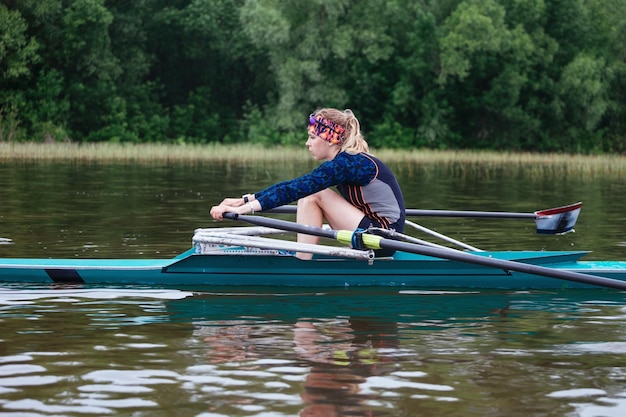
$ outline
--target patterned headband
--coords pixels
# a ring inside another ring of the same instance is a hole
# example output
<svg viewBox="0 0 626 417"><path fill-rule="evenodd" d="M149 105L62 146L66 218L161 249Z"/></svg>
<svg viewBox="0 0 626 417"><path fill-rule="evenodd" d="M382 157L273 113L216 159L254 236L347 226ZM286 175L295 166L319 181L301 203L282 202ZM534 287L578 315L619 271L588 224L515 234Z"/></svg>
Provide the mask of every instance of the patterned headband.
<svg viewBox="0 0 626 417"><path fill-rule="evenodd" d="M344 136L345 129L344 127L318 115L312 114L309 117L309 121L308 132L317 136L333 144L340 144Z"/></svg>

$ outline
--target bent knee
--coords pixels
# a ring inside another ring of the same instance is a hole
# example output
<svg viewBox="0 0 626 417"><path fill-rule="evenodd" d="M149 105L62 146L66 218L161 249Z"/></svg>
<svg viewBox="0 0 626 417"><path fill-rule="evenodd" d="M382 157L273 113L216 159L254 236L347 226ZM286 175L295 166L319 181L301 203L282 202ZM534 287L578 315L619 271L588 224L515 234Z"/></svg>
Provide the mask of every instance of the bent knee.
<svg viewBox="0 0 626 417"><path fill-rule="evenodd" d="M323 194L329 190L323 190L318 192L299 199L297 204L299 208L300 207L308 205L311 205L320 206L322 201L324 200Z"/></svg>

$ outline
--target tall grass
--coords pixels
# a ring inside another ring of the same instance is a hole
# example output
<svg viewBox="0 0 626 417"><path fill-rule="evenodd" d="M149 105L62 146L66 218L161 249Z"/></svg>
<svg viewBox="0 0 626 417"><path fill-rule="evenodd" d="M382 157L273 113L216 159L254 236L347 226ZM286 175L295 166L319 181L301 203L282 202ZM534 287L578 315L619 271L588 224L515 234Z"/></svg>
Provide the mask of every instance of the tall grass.
<svg viewBox="0 0 626 417"><path fill-rule="evenodd" d="M308 154L301 149L291 148L267 148L251 145L221 145L217 144L201 145L141 144L92 143L86 144L64 143L0 143L0 160L45 161L62 160L71 161L112 161L121 162L128 161L138 162L145 161L149 162L160 161L193 161L206 160L253 161L300 158L304 160L309 159Z"/></svg>
<svg viewBox="0 0 626 417"><path fill-rule="evenodd" d="M519 152L465 151L407 150L402 151L392 150L382 150L376 153L382 160L396 162L405 169L417 168L426 169L430 166L444 166L450 171L462 175L472 175L480 177L494 177L505 172L509 175L516 173L529 177L549 176L554 178L565 177L572 175L590 177L598 175L616 177L626 177L626 156L609 154L597 155L542 153Z"/></svg>
<svg viewBox="0 0 626 417"><path fill-rule="evenodd" d="M259 145L222 145L218 144L198 145L92 143L88 144L62 143L28 143L0 142L0 162L10 160L28 161L117 162L187 162L210 161L229 161L237 163L259 162L276 163L311 163L311 156L304 147L266 147ZM580 174L609 174L626 175L626 156L614 155L594 155L550 154L473 151L402 150L380 149L372 152L385 161L410 166L445 165L454 169L465 170L496 171L501 168L521 167L525 170L534 169L538 174L556 171L560 173L571 171Z"/></svg>

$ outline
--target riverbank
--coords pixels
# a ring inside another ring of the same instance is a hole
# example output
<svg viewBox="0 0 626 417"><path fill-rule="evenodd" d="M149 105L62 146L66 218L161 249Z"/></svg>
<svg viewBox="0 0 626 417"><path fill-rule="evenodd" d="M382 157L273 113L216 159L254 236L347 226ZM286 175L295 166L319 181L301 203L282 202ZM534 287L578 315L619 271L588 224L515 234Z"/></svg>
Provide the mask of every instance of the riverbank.
<svg viewBox="0 0 626 417"><path fill-rule="evenodd" d="M127 162L166 162L229 161L241 163L252 162L311 162L311 157L304 147L267 147L249 144L231 145L214 144L202 145L146 144L91 143L87 144L63 143L24 143L0 142L0 160L22 161ZM407 150L389 149L381 149L372 151L382 159L391 163L435 164L477 164L493 167L516 165L568 168L574 168L578 171L626 174L626 156L614 155L590 155L519 153L468 150L464 151L447 151L416 149Z"/></svg>

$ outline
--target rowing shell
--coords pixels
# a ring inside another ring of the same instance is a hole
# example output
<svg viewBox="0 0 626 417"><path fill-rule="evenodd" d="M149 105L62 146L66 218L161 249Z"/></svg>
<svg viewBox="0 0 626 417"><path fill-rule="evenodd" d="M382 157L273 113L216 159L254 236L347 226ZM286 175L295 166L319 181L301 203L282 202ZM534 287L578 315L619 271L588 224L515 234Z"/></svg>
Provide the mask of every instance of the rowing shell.
<svg viewBox="0 0 626 417"><path fill-rule="evenodd" d="M308 245L287 240L265 237L274 234L283 234L287 231L333 237L343 235L345 231L326 230L258 216L238 216L257 227L244 227L197 229L194 235L192 248L172 259L0 259L0 282L78 284L151 285L181 288L212 286L333 287L378 286L391 287L528 289L607 287L626 290L626 261L582 261L585 251L484 251L435 233L422 227L418 229L462 247L465 251L451 250L413 237L410 243L397 242L363 233L362 238L372 248L392 244L397 251L392 257L376 258L373 251L342 246ZM572 230L582 203L571 205L529 213L509 213L479 212L479 217L534 218L540 233L565 233ZM308 252L315 255L312 260L300 260L294 256L294 252ZM444 212L445 216L452 215L477 216L477 212ZM284 205L283 210L293 211L294 207ZM425 215L421 212L410 215Z"/></svg>
<svg viewBox="0 0 626 417"><path fill-rule="evenodd" d="M313 260L299 260L287 251L259 249L246 253L246 248L216 245L209 253L202 253L200 243L192 248L172 259L0 259L0 282L39 283L140 285L182 288L209 286L263 286L332 287L374 286L440 288L547 289L552 288L588 288L594 286L582 283L562 281L540 276L398 251L392 258L357 259L327 255L316 255ZM576 251L499 251L495 252L481 251L472 254L500 260L513 261L618 280L626 281L626 261L584 261L580 259L588 252Z"/></svg>

